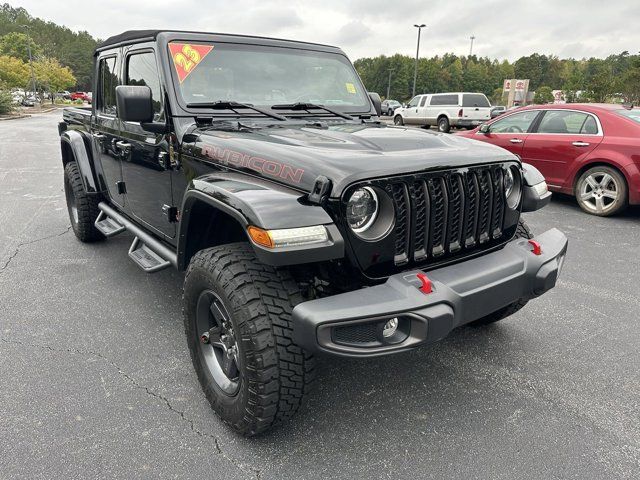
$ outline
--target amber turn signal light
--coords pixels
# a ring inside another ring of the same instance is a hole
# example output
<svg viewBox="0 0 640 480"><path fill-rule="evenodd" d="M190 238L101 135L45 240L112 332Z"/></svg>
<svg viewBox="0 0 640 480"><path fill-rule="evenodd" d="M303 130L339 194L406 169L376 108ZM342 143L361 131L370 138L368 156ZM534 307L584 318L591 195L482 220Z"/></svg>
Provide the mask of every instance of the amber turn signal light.
<svg viewBox="0 0 640 480"><path fill-rule="evenodd" d="M257 244L269 248L273 248L274 244L269 232L258 227L252 226L248 226L247 230L251 239Z"/></svg>

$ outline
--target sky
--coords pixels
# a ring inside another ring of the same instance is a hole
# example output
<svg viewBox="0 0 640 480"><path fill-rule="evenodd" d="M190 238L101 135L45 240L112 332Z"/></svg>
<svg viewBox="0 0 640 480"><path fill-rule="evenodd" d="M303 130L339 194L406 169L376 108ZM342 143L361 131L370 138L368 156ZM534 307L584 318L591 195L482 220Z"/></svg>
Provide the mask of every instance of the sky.
<svg viewBox="0 0 640 480"><path fill-rule="evenodd" d="M86 30L94 36L103 39L126 30L162 28L245 34L284 38L336 45L342 48L352 60L363 57L396 54L415 55L417 30L413 25L423 23L428 26L422 30L420 56L427 57L451 52L460 55L468 55L470 47L470 36L475 36L473 54L493 58L513 60L532 53L551 54L564 58L603 57L625 51L636 54L640 49L640 0L448 0L137 0L5 0L13 6L23 6L32 15L64 25L74 30Z"/></svg>

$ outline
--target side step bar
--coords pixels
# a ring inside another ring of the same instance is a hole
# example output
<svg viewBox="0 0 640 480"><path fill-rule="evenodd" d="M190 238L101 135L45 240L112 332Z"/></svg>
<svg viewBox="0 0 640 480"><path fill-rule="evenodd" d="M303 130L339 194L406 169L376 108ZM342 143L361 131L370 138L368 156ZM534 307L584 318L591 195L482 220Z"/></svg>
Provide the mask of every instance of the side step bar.
<svg viewBox="0 0 640 480"><path fill-rule="evenodd" d="M103 233L107 238L118 234L125 230L133 233L135 237L129 250L129 257L142 269L148 273L153 273L168 267L172 265L177 268L177 254L151 235L136 225L120 214L104 202L100 202L98 206L101 212L96 220L95 225L97 229Z"/></svg>

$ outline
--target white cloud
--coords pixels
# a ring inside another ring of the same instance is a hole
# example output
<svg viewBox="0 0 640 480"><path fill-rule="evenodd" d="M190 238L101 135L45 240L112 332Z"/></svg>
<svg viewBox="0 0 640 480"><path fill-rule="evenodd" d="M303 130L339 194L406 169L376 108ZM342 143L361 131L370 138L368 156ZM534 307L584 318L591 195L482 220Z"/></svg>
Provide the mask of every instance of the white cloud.
<svg viewBox="0 0 640 480"><path fill-rule="evenodd" d="M339 45L353 59L365 56L400 53L415 55L416 30L413 23L427 23L422 38L421 57L447 53L468 54L470 35L475 34L474 53L483 56L513 59L536 52L564 57L601 57L627 50L634 54L640 47L640 30L634 27L640 19L640 3L636 0L563 0L516 1L510 0L428 0L207 0L111 0L107 2L92 0L66 0L62 2L35 0L12 0L11 5L24 7L33 15L65 25L75 30L86 30L95 36L103 38L131 29L166 28L271 36Z"/></svg>

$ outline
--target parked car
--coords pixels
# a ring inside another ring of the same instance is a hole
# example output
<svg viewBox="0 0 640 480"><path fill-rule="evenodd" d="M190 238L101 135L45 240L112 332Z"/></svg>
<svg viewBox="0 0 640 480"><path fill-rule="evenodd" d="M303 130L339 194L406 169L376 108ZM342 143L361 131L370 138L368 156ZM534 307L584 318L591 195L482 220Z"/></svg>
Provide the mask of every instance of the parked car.
<svg viewBox="0 0 640 480"><path fill-rule="evenodd" d="M74 92L70 94L70 99L73 100L80 100L90 102L90 99L89 94L88 96L86 92Z"/></svg>
<svg viewBox="0 0 640 480"><path fill-rule="evenodd" d="M381 105L383 115L392 116L393 116L394 111L398 108L402 107L401 103L395 100L384 100Z"/></svg>
<svg viewBox="0 0 640 480"><path fill-rule="evenodd" d="M68 91L60 91L55 94L56 98L64 99L68 100L71 99L71 93Z"/></svg>
<svg viewBox="0 0 640 480"><path fill-rule="evenodd" d="M395 110L394 115L394 124L399 125L409 124L427 126L437 126L440 132L449 132L451 127L473 128L490 119L491 104L483 93L471 93L463 92L459 93L424 94L415 96L406 107Z"/></svg>
<svg viewBox="0 0 640 480"><path fill-rule="evenodd" d="M105 40L94 53L96 98L91 109L66 107L59 127L65 192L70 222L77 238L84 242L103 240L127 231L134 235L128 255L145 273L172 267L185 272L182 301L187 344L203 391L215 411L233 430L253 436L294 415L310 391L314 375L314 353L362 359L402 352L437 341L459 325L488 324L506 318L555 285L567 250L567 237L555 228L533 237L520 213L542 209L551 199L541 174L511 154L494 146L420 130L390 126L375 121L381 114L380 96L367 92L355 69L340 48L293 41L205 33L145 30L127 32ZM96 286L85 283L69 287L78 301L93 302L93 292L117 304L117 294L95 291ZM152 326L142 342L152 342L156 333ZM152 344L148 354L158 355Z"/></svg>
<svg viewBox="0 0 640 480"><path fill-rule="evenodd" d="M28 96L23 97L20 103L22 106L29 107L34 107L37 102L37 98L36 97L32 95L28 95Z"/></svg>
<svg viewBox="0 0 640 480"><path fill-rule="evenodd" d="M520 156L525 163L533 165L540 170L548 183L550 189L575 196L580 207L587 213L602 216L608 216L620 212L629 204L640 205L640 111L636 108L625 108L619 105L605 104L568 104L564 105L544 105L525 107L507 113L472 131L457 134L500 146Z"/></svg>
<svg viewBox="0 0 640 480"><path fill-rule="evenodd" d="M507 111L507 108L504 106L493 106L490 111L490 116L492 119L497 117L501 115Z"/></svg>

